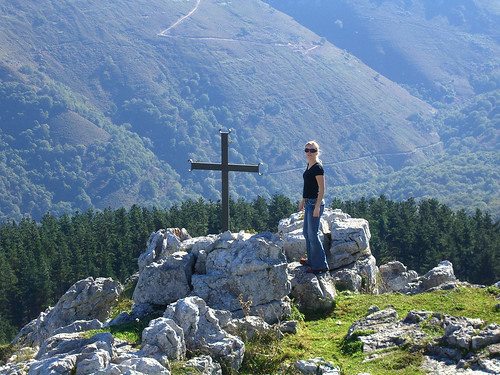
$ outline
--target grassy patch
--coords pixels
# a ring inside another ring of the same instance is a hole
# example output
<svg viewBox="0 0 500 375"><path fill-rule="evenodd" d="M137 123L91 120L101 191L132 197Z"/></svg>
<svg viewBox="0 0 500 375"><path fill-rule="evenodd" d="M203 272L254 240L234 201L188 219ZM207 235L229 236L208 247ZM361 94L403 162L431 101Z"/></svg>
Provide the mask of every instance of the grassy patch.
<svg viewBox="0 0 500 375"><path fill-rule="evenodd" d="M298 334L294 335L286 335L282 341L274 344L278 348L273 348L274 353L280 353L284 366L292 366L297 360L321 357L340 366L345 375L356 374L360 372L367 372L373 375L392 374L425 374L420 368L423 357L422 353L416 351L412 353L405 349L399 349L384 353L380 353L377 358L367 362L362 362L365 358L359 341L345 339L349 327L357 320L366 316L369 306L376 305L383 309L392 306L397 312L402 320L410 310L424 310L474 318L480 318L490 323L500 323L500 313L495 311L495 306L498 302L495 298L495 294L485 289L461 288L455 291L441 291L410 296L398 294L370 295L356 295L348 293L342 293L336 297L336 305L334 311L327 315L306 316L304 321L299 322ZM259 372L254 367L251 371L243 367L239 374L261 374L274 372ZM443 333L437 329L434 333L438 336ZM264 350L258 346L250 350ZM360 335L369 333L360 331ZM428 334L433 332L430 328Z"/></svg>
<svg viewBox="0 0 500 375"><path fill-rule="evenodd" d="M366 316L369 306L376 305L383 309L389 307L395 308L402 320L410 310L423 310L482 319L489 323L500 323L500 313L495 310L495 306L498 302L495 298L497 292L490 289L461 288L455 291L441 291L410 296L398 294L370 295L360 295L349 293L341 293L337 296L334 311L322 314L317 313L304 316L296 313L296 317L299 322L297 335L288 334L280 341L274 332L259 335L253 340L245 343L246 347L244 362L238 373L242 375L277 374L298 374L293 364L299 360L321 357L341 367L343 375L348 375L367 372L373 375L399 374L404 375L415 375L426 374L420 367L423 357L421 352L410 352L407 347L377 352L370 361L364 361L366 356L362 351L361 343L355 337L372 333L371 331L356 332L350 340L346 340L347 331L355 321ZM105 329L116 337L124 340L136 346L140 345L142 331L153 317L149 317L140 321ZM182 368L183 362L172 361L172 374L196 374L195 370ZM442 330L428 326L425 331L435 337L442 335ZM89 337L98 332L93 330Z"/></svg>

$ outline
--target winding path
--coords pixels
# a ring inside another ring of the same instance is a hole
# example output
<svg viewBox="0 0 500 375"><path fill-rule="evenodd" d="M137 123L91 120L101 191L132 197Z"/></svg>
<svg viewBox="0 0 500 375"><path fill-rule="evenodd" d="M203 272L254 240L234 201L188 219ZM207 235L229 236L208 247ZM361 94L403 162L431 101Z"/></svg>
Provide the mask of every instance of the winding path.
<svg viewBox="0 0 500 375"><path fill-rule="evenodd" d="M166 29L157 34L160 36L168 36L166 35L172 28L176 27L176 26L187 18L189 18L193 13L197 11L200 4L201 0L197 0L195 6L187 15L183 16L180 18L174 23Z"/></svg>
<svg viewBox="0 0 500 375"><path fill-rule="evenodd" d="M196 3L193 9L187 14L181 17L175 22L170 26L157 34L157 35L161 37L172 38L182 38L194 40L212 40L216 41L237 42L242 42L255 44L262 45L270 45L280 47L289 47L299 50L298 46L291 43L279 43L263 42L240 39L229 38L215 37L198 37L180 36L176 36L168 35L169 31L185 20L190 17L198 10L201 0L196 0ZM301 52L304 55L306 55L313 50L319 47L319 45L315 45Z"/></svg>

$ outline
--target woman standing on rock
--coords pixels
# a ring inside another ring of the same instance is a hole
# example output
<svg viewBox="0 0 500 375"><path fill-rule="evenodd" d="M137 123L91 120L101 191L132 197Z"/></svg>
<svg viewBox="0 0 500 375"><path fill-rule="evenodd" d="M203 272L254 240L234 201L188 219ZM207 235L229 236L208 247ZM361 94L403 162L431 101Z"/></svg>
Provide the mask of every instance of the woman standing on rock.
<svg viewBox="0 0 500 375"><path fill-rule="evenodd" d="M319 237L319 230L320 218L324 211L325 178L321 160L319 158L319 145L314 140L306 143L304 150L308 161L307 167L303 175L304 180L303 197L299 205L299 210L305 210L304 215L303 234L306 241L306 251L307 257L300 260L300 264L312 267L306 272L318 274L329 270L323 245Z"/></svg>

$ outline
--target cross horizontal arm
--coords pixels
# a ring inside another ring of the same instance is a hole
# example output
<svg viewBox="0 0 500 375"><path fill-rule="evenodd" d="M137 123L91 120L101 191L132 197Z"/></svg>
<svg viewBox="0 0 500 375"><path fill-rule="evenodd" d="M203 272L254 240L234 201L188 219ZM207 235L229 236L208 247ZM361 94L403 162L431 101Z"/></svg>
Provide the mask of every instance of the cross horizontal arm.
<svg viewBox="0 0 500 375"><path fill-rule="evenodd" d="M230 171L249 172L253 172L260 173L259 167L260 169L260 164L258 165L251 165L237 164L233 164L229 163L228 166L228 170Z"/></svg>
<svg viewBox="0 0 500 375"><path fill-rule="evenodd" d="M260 165L262 164L256 165L236 164L230 163L226 165L218 163L194 162L190 160L191 166L191 170L215 170L222 171L227 170L225 171L248 172L253 172L260 173Z"/></svg>
<svg viewBox="0 0 500 375"><path fill-rule="evenodd" d="M210 163L194 162L190 161L191 163L191 169L208 170L222 170L222 164L218 163Z"/></svg>

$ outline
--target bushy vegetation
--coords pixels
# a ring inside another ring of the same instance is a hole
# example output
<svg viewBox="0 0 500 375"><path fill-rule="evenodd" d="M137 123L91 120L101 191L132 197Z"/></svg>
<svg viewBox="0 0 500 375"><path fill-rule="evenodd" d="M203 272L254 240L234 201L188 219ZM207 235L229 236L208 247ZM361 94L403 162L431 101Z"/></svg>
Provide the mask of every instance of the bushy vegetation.
<svg viewBox="0 0 500 375"><path fill-rule="evenodd" d="M64 292L74 283L89 276L114 278L123 282L137 270L137 259L144 250L149 234L162 228L185 227L192 236L221 233L221 202L200 200L188 200L169 209L148 208L133 206L129 209L106 209L102 211L89 210L59 217L46 213L40 222L25 217L18 223L14 221L4 222L0 227L0 339L4 342L10 340L19 328L35 317L49 305L53 306ZM489 214L478 211L471 217L463 211L456 212L432 199L417 203L412 199L401 202L391 201L382 196L377 199L354 201L333 201L331 207L342 209L354 217L367 218L370 223L372 251L380 264L393 260L399 260L422 275L442 260L447 259L453 263L456 275L461 280L475 283L490 284L500 278L499 250L500 234L499 222L494 222ZM242 199L230 201L232 231L246 230L252 232L277 231L277 222L297 211L299 204L282 195L275 194L270 200L259 197L250 203Z"/></svg>
<svg viewBox="0 0 500 375"><path fill-rule="evenodd" d="M167 197L161 197L162 192L168 189L168 198L171 203L180 202L181 194L176 181L178 177L169 166L161 166L155 155L145 147L143 140L135 134L116 127L97 113L90 110L64 87L45 83L41 87L15 82L0 82L0 220L13 219L20 220L25 214L38 220L48 211L56 215L108 205L137 201L147 204L166 204Z"/></svg>

